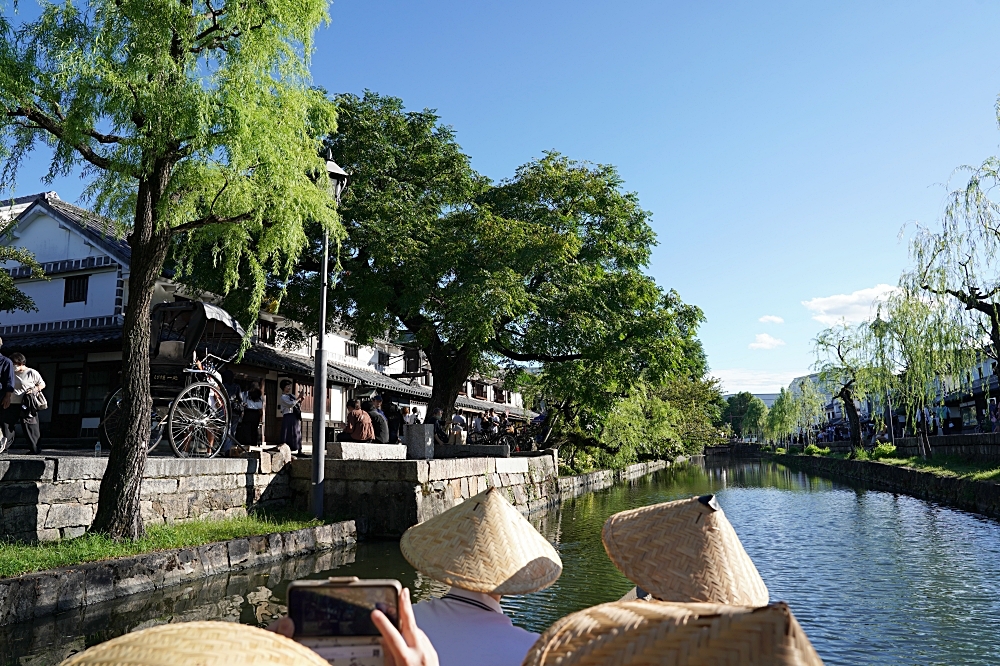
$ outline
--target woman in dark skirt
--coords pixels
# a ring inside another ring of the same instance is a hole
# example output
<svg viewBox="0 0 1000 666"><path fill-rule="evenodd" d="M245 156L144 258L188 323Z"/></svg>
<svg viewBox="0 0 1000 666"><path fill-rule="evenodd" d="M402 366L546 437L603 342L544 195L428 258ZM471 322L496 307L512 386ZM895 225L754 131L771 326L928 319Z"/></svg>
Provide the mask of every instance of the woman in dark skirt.
<svg viewBox="0 0 1000 666"><path fill-rule="evenodd" d="M297 397L292 395L293 382L286 379L281 382L280 386L282 393L279 399L279 405L282 413L281 442L288 445L293 453L301 455L301 444L302 440L301 429L301 412L299 406L302 399L301 392Z"/></svg>
<svg viewBox="0 0 1000 666"><path fill-rule="evenodd" d="M264 404L262 391L256 383L244 394L244 412L238 427L236 437L239 443L245 447L258 446L260 426L262 420Z"/></svg>

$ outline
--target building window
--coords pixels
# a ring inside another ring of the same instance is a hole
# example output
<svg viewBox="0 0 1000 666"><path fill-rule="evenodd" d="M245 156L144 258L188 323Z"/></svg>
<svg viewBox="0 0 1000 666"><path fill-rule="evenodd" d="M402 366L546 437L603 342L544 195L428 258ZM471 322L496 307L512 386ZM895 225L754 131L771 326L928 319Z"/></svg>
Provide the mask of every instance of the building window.
<svg viewBox="0 0 1000 666"><path fill-rule="evenodd" d="M409 374L420 372L420 350L408 348L404 350L404 355L405 373Z"/></svg>
<svg viewBox="0 0 1000 666"><path fill-rule="evenodd" d="M349 357L358 358L359 352L359 347L358 343L346 341L345 344L345 355Z"/></svg>
<svg viewBox="0 0 1000 666"><path fill-rule="evenodd" d="M390 365L390 355L388 351L378 350L377 355L377 364L384 367Z"/></svg>
<svg viewBox="0 0 1000 666"><path fill-rule="evenodd" d="M478 382L473 382L473 398L485 400L487 399L487 389L486 384Z"/></svg>
<svg viewBox="0 0 1000 666"><path fill-rule="evenodd" d="M494 402L502 404L506 402L505 396L505 392L503 388L495 386L494 389Z"/></svg>
<svg viewBox="0 0 1000 666"><path fill-rule="evenodd" d="M64 305L71 303L80 302L86 303L88 293L89 275L82 275L65 278L64 283Z"/></svg>
<svg viewBox="0 0 1000 666"><path fill-rule="evenodd" d="M255 334L258 343L274 346L276 342L276 323L260 319L258 319Z"/></svg>

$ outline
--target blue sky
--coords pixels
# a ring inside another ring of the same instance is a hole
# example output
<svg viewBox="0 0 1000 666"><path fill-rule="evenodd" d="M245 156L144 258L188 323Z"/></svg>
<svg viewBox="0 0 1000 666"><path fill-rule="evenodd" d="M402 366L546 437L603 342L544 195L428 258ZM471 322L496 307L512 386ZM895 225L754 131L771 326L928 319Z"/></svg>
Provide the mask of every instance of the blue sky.
<svg viewBox="0 0 1000 666"><path fill-rule="evenodd" d="M993 50L1000 21L1000 3L980 1L851 3L511 2L397 2L342 0L331 6L331 24L318 35L313 77L331 92L372 90L401 97L410 108L436 108L481 172L496 180L509 176L517 166L552 148L576 159L614 164L650 212L660 241L650 270L658 281L704 309L707 319L701 333L713 372L728 390L773 391L812 365L811 340L824 325L842 316L863 316L879 285L894 285L907 261L906 245L897 238L903 225L937 221L954 168L995 154L1000 140L994 107L1000 88L1000 61ZM46 187L38 181L46 166L40 162L22 174L18 193L55 188L64 199L75 200L83 187L72 177Z"/></svg>

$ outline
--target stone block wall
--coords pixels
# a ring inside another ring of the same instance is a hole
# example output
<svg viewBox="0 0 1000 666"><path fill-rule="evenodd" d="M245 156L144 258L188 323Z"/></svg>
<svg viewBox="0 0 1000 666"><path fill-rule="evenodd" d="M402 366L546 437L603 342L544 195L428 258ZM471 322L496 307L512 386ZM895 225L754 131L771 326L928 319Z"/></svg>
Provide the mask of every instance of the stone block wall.
<svg viewBox="0 0 1000 666"><path fill-rule="evenodd" d="M203 459L151 458L147 460L141 492L142 517L147 524L168 523L199 518L221 518L246 515L248 509L289 503L291 496L287 466L291 459L289 448L284 447L273 453L254 453L252 459ZM0 538L16 541L45 541L82 535L89 527L96 511L99 488L107 463L107 458L60 456L11 456L0 461Z"/></svg>
<svg viewBox="0 0 1000 666"><path fill-rule="evenodd" d="M618 482L630 480L641 477L666 468L670 464L663 460L635 464L619 470L601 470L586 474L558 478L558 490L561 498L567 498L576 497L586 493L607 488ZM680 462L686 458L681 457L676 462Z"/></svg>
<svg viewBox="0 0 1000 666"><path fill-rule="evenodd" d="M409 527L440 513L490 487L501 488L511 503L526 514L551 506L559 501L555 451L548 454L534 457L502 458L469 458L391 461L328 460L326 464L326 511L331 518L356 520L359 535L398 537ZM296 460L291 463L291 485L297 506L305 508L311 485L311 460Z"/></svg>

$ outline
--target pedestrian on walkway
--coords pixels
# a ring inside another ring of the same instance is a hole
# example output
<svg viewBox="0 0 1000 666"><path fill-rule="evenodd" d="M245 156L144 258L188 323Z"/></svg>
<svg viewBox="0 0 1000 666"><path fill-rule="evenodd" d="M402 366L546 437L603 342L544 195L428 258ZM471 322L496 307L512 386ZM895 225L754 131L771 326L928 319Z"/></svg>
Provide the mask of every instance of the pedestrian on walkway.
<svg viewBox="0 0 1000 666"><path fill-rule="evenodd" d="M39 445L40 435L39 422L36 405L33 396L39 395L46 385L39 371L26 366L26 359L22 353L13 353L9 360L13 364L15 377L14 390L9 399L9 405L4 409L3 418L5 440L9 430L10 444L12 444L15 436L14 426L19 422L28 444L30 453L36 454L40 452Z"/></svg>
<svg viewBox="0 0 1000 666"><path fill-rule="evenodd" d="M279 404L282 414L281 443L288 445L294 455L302 455L301 412L300 405L303 397L301 392L296 396L291 395L295 384L290 380L286 379L279 383L282 393L279 399Z"/></svg>

